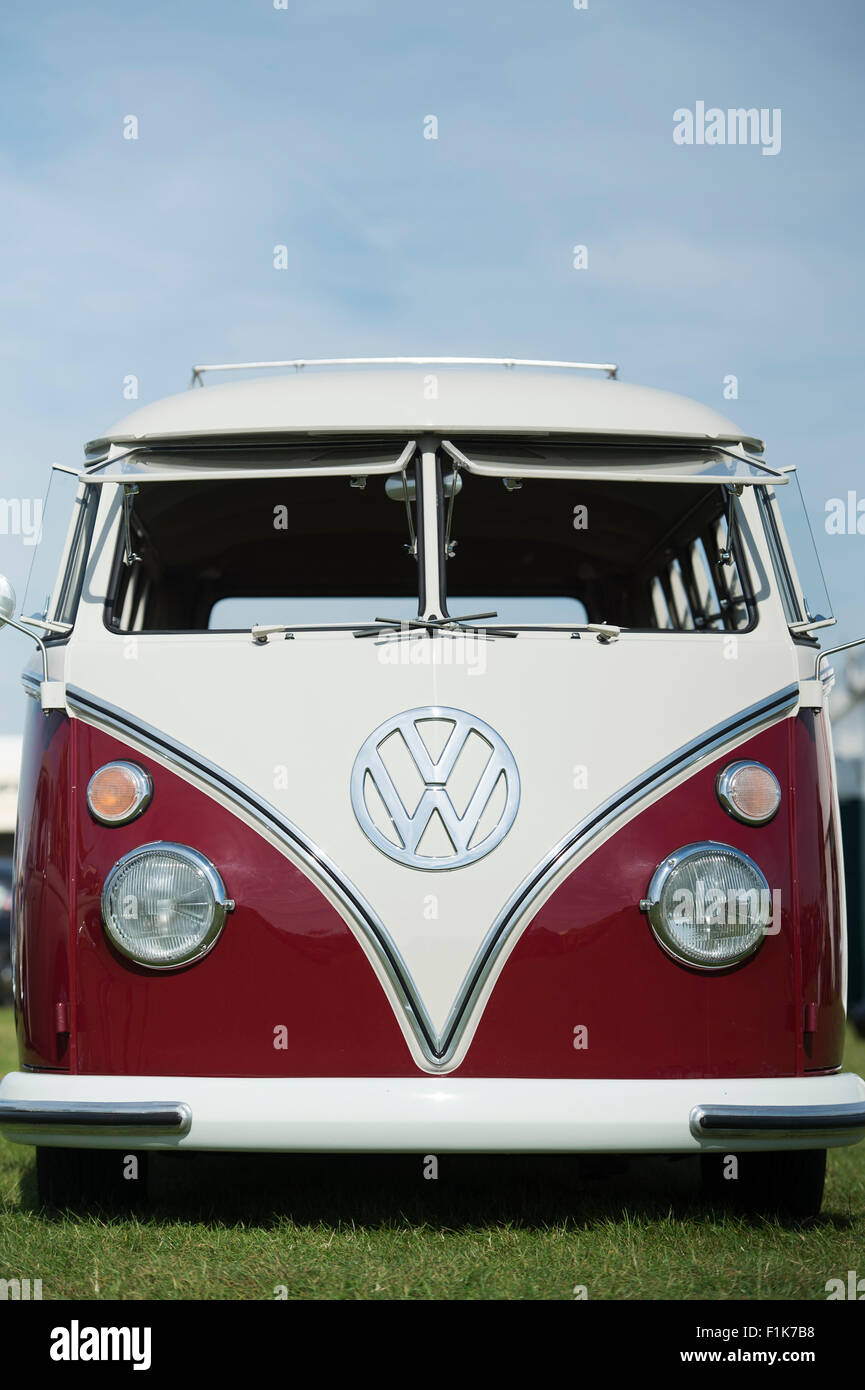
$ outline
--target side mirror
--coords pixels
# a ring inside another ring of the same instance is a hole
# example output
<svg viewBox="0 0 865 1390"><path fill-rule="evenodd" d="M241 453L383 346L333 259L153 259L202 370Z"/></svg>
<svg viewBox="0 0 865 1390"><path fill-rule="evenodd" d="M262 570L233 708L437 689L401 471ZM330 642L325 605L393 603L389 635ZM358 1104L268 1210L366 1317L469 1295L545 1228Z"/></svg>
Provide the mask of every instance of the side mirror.
<svg viewBox="0 0 865 1390"><path fill-rule="evenodd" d="M392 500L399 501L416 502L416 482L414 477L408 477L403 473L387 475L385 482L385 488L386 496Z"/></svg>
<svg viewBox="0 0 865 1390"><path fill-rule="evenodd" d="M5 576L0 575L0 626L7 625L25 634L35 642L41 652L43 668L43 681L48 682L48 674L47 653L43 641L39 635L23 623L15 619L16 599L14 588Z"/></svg>
<svg viewBox="0 0 865 1390"><path fill-rule="evenodd" d="M0 626L10 621L14 616L16 605L16 595L13 587L4 575L0 575Z"/></svg>
<svg viewBox="0 0 865 1390"><path fill-rule="evenodd" d="M385 482L385 490L387 497L392 500L416 502L416 482L414 476L409 477L402 473L387 475ZM461 492L463 484L462 478L458 472L443 475L442 482L443 497L448 498ZM516 486L522 486L521 481Z"/></svg>

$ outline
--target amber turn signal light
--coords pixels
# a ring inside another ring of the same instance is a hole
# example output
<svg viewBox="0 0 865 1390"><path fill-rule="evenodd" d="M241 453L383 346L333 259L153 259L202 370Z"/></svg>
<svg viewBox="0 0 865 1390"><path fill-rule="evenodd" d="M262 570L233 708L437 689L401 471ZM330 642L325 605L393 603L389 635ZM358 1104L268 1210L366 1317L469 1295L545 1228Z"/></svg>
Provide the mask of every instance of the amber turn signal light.
<svg viewBox="0 0 865 1390"><path fill-rule="evenodd" d="M747 824L760 825L767 823L776 815L781 799L781 789L777 778L771 770L760 763L749 761L738 761L726 767L717 778L716 787L717 796L722 806L730 815Z"/></svg>
<svg viewBox="0 0 865 1390"><path fill-rule="evenodd" d="M113 826L126 824L142 813L148 806L152 797L152 782L148 773L132 762L116 761L105 765L95 772L89 782L86 796L88 809L93 819L101 824Z"/></svg>

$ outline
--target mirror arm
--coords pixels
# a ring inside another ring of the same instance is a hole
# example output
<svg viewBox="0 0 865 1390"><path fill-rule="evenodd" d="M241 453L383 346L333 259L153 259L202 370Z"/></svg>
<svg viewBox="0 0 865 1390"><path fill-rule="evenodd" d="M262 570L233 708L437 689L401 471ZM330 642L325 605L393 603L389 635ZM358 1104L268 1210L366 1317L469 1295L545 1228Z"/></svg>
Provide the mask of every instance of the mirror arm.
<svg viewBox="0 0 865 1390"><path fill-rule="evenodd" d="M814 679L819 680L820 662L825 658L842 651L865 644L865 637L863 637L819 652L815 660Z"/></svg>
<svg viewBox="0 0 865 1390"><path fill-rule="evenodd" d="M43 681L48 681L48 661L47 652L43 639L29 627L22 623L9 617L4 619L4 624L24 634L35 642L41 654L43 669Z"/></svg>

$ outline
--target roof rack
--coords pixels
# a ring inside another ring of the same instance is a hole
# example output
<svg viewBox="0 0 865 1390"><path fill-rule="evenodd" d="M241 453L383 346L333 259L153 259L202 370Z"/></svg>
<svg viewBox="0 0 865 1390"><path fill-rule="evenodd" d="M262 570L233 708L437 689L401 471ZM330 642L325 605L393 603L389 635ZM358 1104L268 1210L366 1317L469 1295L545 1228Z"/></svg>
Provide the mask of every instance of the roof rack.
<svg viewBox="0 0 865 1390"><path fill-rule="evenodd" d="M299 371L305 367L351 365L457 365L552 368L602 371L611 379L617 378L618 364L484 357L363 357L251 362L193 366L190 386L203 385L202 378L204 373L211 372L281 368L293 368Z"/></svg>

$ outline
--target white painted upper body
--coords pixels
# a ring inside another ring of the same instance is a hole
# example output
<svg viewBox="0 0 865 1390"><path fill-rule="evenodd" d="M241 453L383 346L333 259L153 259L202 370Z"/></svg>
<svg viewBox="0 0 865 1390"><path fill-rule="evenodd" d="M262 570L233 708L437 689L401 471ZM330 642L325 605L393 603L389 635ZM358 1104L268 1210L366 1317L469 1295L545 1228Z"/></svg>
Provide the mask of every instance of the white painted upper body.
<svg viewBox="0 0 865 1390"><path fill-rule="evenodd" d="M101 440L128 443L150 439L217 438L227 434L326 433L385 431L611 434L645 438L674 437L712 441L759 443L722 415L697 402L669 392L563 370L514 367L449 367L431 363L384 368L324 369L305 368L297 372L189 390L139 408L115 424Z"/></svg>

